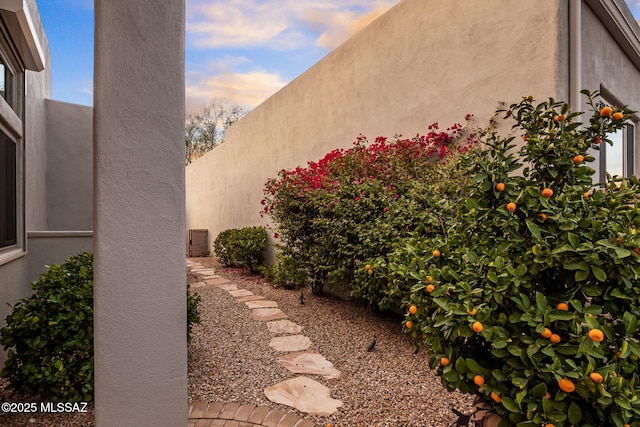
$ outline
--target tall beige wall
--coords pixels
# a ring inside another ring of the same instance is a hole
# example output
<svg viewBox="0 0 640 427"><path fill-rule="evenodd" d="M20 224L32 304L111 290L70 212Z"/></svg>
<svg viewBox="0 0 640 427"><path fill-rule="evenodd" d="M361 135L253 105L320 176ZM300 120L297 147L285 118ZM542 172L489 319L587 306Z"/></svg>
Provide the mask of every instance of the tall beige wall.
<svg viewBox="0 0 640 427"><path fill-rule="evenodd" d="M565 82L568 71L567 33L557 29L567 24L569 6L561 0L546 1L543 8L537 0L493 0L489 2L420 0L404 0L228 129L226 142L187 167L187 228L208 228L211 241L223 229L265 223L259 215L263 184L279 170L305 164L309 160L316 160L335 147L349 147L360 132L372 139L380 135L391 137L397 133L409 136L426 132L429 123L438 122L444 126L462 121L466 113L474 113L482 125L501 101L516 101L529 94L541 98L566 96Z"/></svg>
<svg viewBox="0 0 640 427"><path fill-rule="evenodd" d="M95 5L94 153L94 343L95 369L95 421L97 427L120 426L173 427L187 425L187 373L184 182L184 62L185 0L96 0Z"/></svg>
<svg viewBox="0 0 640 427"><path fill-rule="evenodd" d="M48 166L46 175L47 203L47 230L70 230L83 231L93 230L93 107L46 100L46 129L47 139L46 150Z"/></svg>

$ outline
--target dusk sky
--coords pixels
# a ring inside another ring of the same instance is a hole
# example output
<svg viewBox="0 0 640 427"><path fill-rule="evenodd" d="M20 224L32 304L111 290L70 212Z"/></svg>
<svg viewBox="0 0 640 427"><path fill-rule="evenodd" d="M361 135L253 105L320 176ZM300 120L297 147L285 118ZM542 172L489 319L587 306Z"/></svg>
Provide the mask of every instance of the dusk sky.
<svg viewBox="0 0 640 427"><path fill-rule="evenodd" d="M186 104L188 110L195 110L213 98L252 109L306 70L336 47L398 2L394 0L332 0L328 1L306 0L228 0L222 3L210 0L187 0L186 45ZM53 78L52 99L86 105L93 104L93 0L37 0L51 49ZM640 0L626 0L636 19L640 19Z"/></svg>

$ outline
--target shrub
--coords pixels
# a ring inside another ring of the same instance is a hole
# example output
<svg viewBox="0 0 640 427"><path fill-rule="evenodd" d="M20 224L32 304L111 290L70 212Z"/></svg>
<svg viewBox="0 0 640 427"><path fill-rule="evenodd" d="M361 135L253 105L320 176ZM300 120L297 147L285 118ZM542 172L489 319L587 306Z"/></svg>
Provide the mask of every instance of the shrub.
<svg viewBox="0 0 640 427"><path fill-rule="evenodd" d="M93 393L93 255L88 252L83 252L58 265L52 265L32 286L34 293L31 297L19 300L6 320L6 326L0 329L0 342L8 352L8 359L0 375L8 380L12 388L21 392L38 394L53 401L91 401ZM187 285L187 337L189 341L193 323L200 323L198 309L200 296L190 292Z"/></svg>
<svg viewBox="0 0 640 427"><path fill-rule="evenodd" d="M458 150L465 151L473 141L472 137L467 138L461 125L455 125L445 131L440 131L435 123L429 127L429 134L408 139L395 138L392 142L380 136L371 144L361 135L350 150L334 149L318 162L309 162L307 167L280 171L277 177L266 182L263 214L270 215L277 228L277 234L287 251L305 270L314 294L321 294L325 283L350 287L354 293L373 302L379 297L379 291L365 284L354 274L362 261L389 252L395 243L421 223L437 221L438 215L431 215L450 195L443 186L437 185L447 175L450 188L456 188L463 177L448 175L446 165Z"/></svg>
<svg viewBox="0 0 640 427"><path fill-rule="evenodd" d="M186 298L187 306L187 341L191 343L192 328L193 324L199 324L201 321L199 310L199 305L201 301L201 296L195 293L190 290L190 286L187 282L187 300Z"/></svg>
<svg viewBox="0 0 640 427"><path fill-rule="evenodd" d="M274 285L290 289L303 288L308 285L308 277L305 269L299 263L293 255L289 254L287 248L283 246L276 255L276 261L274 264L262 267L261 272L267 281Z"/></svg>
<svg viewBox="0 0 640 427"><path fill-rule="evenodd" d="M59 265L54 265L32 285L34 292L33 296L19 301L6 320L6 326L0 329L0 341L5 349L9 349L6 364L0 375L8 379L12 388L25 392L34 392L56 401L90 401L93 393L93 313L92 306L93 274L91 253L84 252Z"/></svg>
<svg viewBox="0 0 640 427"><path fill-rule="evenodd" d="M408 241L393 260L405 272L401 278L388 268L389 278L411 288L404 304L417 307L406 315L405 331L427 347L432 363L446 388L478 395L501 415L503 426L533 427L548 423L557 426L618 426L640 423L640 382L638 377L640 296L640 242L636 229L640 224L637 196L640 186L637 179L610 178L601 185L592 185L593 169L583 162L593 162L589 149L598 149L600 141L611 143L606 135L621 128L631 113L627 108L617 109L624 117L602 114L592 94L584 92L593 111L586 126L576 121L578 114L570 112L567 105L552 100L535 105L529 96L506 112L515 120L514 133L525 140L517 150L513 136L504 138L493 132L483 139L482 147L463 157L460 169L473 175L468 196L447 236L418 244L418 235ZM445 367L439 362L444 356L452 362ZM413 256L415 262L407 263L408 256Z"/></svg>
<svg viewBox="0 0 640 427"><path fill-rule="evenodd" d="M236 229L229 229L219 233L214 242L214 252L219 261L223 264L232 266L237 265L249 267L252 272L256 271L258 266L263 263L263 254L267 246L267 235L266 230L262 227L245 227Z"/></svg>

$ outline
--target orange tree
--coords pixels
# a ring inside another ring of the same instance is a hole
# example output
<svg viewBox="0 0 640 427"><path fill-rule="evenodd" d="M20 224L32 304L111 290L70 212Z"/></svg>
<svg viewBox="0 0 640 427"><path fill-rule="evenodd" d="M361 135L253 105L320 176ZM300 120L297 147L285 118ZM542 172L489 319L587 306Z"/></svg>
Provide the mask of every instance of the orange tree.
<svg viewBox="0 0 640 427"><path fill-rule="evenodd" d="M640 296L640 241L635 228L640 226L640 211L637 206L638 179L609 178L604 184L592 186L591 150L609 142L607 135L620 129L632 111L601 106L594 93L584 92L593 111L584 126L576 120L580 114L570 112L568 105L550 101L534 105L531 96L511 106L506 115L514 119L513 135L505 138L493 132L484 136L481 146L461 159L460 170L474 176L467 197L446 237L420 241L419 233L409 239L386 260L390 288L408 288L404 302L409 309L403 328L431 353L431 364L447 389L478 395L503 417L501 425L534 426L640 426L640 382L638 377Z"/></svg>

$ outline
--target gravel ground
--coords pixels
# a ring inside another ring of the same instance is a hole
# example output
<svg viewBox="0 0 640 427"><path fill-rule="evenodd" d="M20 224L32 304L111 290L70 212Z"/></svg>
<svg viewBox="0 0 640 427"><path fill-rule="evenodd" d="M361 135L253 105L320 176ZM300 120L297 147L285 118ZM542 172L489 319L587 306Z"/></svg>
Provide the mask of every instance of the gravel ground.
<svg viewBox="0 0 640 427"><path fill-rule="evenodd" d="M467 413L471 410L472 400L470 396L447 392L428 366L428 357L422 352L415 354L408 337L401 333L400 319L371 312L357 303L313 296L305 289L305 305L299 303L299 291L274 288L257 276L251 276L238 269L217 268L217 273L243 288L277 302L291 321L303 326L302 334L310 338L313 349L321 354L343 373L338 379L328 380L318 376L308 376L330 388L332 398L343 400L343 406L331 416L314 417L301 413L297 414L320 424L330 423L334 426L417 426L444 427L451 426L457 418L451 411L452 407ZM265 323L251 320L250 311L244 304L238 302L227 292L213 286L206 286L196 289L202 297L201 310L202 324L194 326L193 338L189 351L189 401L229 401L275 407L291 412L296 410L269 402L264 394L263 389L298 375L288 371L276 361L280 354L267 345L275 335L268 331ZM210 257L195 260L205 266L219 267ZM374 335L377 339L375 350L370 353L365 349Z"/></svg>
<svg viewBox="0 0 640 427"><path fill-rule="evenodd" d="M412 427L447 427L452 425L456 418L449 408L455 408L469 414L473 398L457 393L447 393L428 366L428 359L424 353L414 354L410 340L402 334L399 319L371 312L357 303L312 296L309 290L305 290L305 305L299 305L299 291L274 288L257 276L249 275L242 270L222 268L211 258L195 259L206 267L216 267L218 273L243 288L277 302L291 321L303 326L302 334L310 338L313 349L321 354L343 373L339 378L331 380L316 376L309 376L330 388L332 398L343 400L343 406L333 415L326 417L312 417L288 407L274 404L265 397L263 389L295 376L276 361L280 354L267 345L274 335L268 331L265 323L251 320L250 311L244 304L238 302L227 292L213 286L204 286L195 291L203 297L200 308L202 323L194 326L189 352L189 401L227 401L268 406L296 413L321 425L327 423L343 427ZM28 426L49 427L93 427L94 412L91 404L87 413L65 414L13 414L0 412L0 427ZM0 380L0 402L43 402L41 398L13 393L7 388L6 381ZM374 335L377 339L375 350L370 353L365 349ZM195 275L189 275L189 282L195 282Z"/></svg>

